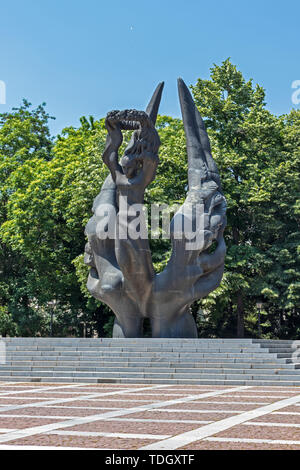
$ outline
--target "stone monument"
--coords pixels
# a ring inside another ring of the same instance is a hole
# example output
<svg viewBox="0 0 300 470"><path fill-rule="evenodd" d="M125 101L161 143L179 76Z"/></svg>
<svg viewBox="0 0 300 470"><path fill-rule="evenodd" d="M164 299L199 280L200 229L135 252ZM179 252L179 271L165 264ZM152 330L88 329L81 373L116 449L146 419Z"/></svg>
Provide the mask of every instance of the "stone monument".
<svg viewBox="0 0 300 470"><path fill-rule="evenodd" d="M160 83L156 89L145 112L135 110L113 111L108 113L106 119L107 138L103 159L110 172L93 204L93 215L86 227L87 242L85 250L85 262L90 268L87 284L90 294L108 305L116 315L113 330L113 337L142 337L144 318L150 318L152 337L171 338L197 338L197 328L189 307L194 301L205 296L218 287L222 279L226 249L223 234L226 223L226 202L221 190L220 177L211 153L210 143L203 121L183 80L178 79L178 89L186 140L188 160L188 188L186 200L173 217L170 226L170 236L172 244L172 254L166 267L160 274L154 271L146 226L141 209L139 215L139 236L129 230L136 220L137 208L143 204L145 188L154 180L159 159L158 154L160 140L155 125L164 83ZM123 140L122 130L133 130L132 137L120 161L118 152Z"/></svg>

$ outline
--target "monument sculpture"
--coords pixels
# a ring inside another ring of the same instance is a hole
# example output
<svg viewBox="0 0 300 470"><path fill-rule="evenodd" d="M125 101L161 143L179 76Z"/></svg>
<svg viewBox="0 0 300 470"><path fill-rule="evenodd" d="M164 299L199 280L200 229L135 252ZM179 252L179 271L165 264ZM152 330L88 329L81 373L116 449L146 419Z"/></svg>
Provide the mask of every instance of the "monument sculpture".
<svg viewBox="0 0 300 470"><path fill-rule="evenodd" d="M178 89L186 140L188 160L188 188L186 200L173 217L170 226L170 234L172 245L172 254L165 269L160 274L154 271L146 226L143 222L143 215L139 213L139 224L140 236L132 235L128 227L135 222L136 208L143 204L145 188L154 180L159 159L158 154L160 140L155 125L164 84L160 83L156 89L145 112L136 110L114 111L108 113L106 119L107 138L103 159L110 172L93 204L93 215L86 227L87 242L85 250L85 262L90 268L87 284L90 294L108 305L116 315L113 330L113 337L142 337L144 318L150 318L152 337L181 338L197 338L197 328L189 306L196 300L205 296L218 287L222 279L226 249L223 234L226 223L226 202L221 190L220 177L211 153L210 143L203 121L190 93L183 80L178 79ZM122 130L133 130L132 137L120 161L118 152L123 140Z"/></svg>

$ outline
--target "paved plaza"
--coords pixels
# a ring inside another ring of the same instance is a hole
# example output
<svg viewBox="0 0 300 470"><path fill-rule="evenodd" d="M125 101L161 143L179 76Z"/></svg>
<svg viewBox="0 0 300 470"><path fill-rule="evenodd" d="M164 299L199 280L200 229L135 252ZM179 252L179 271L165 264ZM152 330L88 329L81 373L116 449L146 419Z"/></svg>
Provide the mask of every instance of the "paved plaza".
<svg viewBox="0 0 300 470"><path fill-rule="evenodd" d="M166 450L235 449L245 449L300 450L300 387L278 387L191 385L157 385L65 383L28 383L0 382L0 449L56 449Z"/></svg>

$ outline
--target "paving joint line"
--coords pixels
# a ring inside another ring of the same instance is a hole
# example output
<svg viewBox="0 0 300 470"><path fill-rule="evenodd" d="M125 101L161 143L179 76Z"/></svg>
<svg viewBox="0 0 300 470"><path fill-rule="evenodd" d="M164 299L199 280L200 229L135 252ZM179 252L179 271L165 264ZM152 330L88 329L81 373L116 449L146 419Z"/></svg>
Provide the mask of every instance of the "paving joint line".
<svg viewBox="0 0 300 470"><path fill-rule="evenodd" d="M169 435L162 435L137 433L120 433L106 432L72 431L62 431L56 430L58 431L51 431L44 434L49 435L71 436L84 437L109 437L116 438L139 439L151 439L156 440L168 438L171 436Z"/></svg>

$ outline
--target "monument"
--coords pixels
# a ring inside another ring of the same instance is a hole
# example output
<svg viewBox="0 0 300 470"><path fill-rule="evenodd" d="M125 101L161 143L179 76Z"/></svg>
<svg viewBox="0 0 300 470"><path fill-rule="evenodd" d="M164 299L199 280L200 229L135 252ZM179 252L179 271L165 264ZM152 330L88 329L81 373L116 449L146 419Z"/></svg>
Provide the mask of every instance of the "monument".
<svg viewBox="0 0 300 470"><path fill-rule="evenodd" d="M172 254L165 269L160 274L154 271L145 220L141 208L137 219L137 211L143 204L145 188L154 180L159 159L158 154L160 140L155 125L164 84L160 83L156 89L145 112L135 110L113 111L108 113L106 119L107 138L103 159L110 172L93 204L93 215L86 227L87 242L85 250L85 262L90 268L87 284L90 294L108 305L116 315L113 330L113 337L142 337L144 318L150 318L153 338L197 338L197 328L189 307L194 301L205 296L218 287L222 279L226 249L223 234L226 223L226 202L222 193L218 169L212 157L209 139L201 116L185 83L179 78L178 89L186 141L188 160L188 188L186 200L173 217L170 226L170 236L172 244ZM123 140L122 130L133 130L132 137L120 161L118 152ZM134 226L138 231L128 230Z"/></svg>

